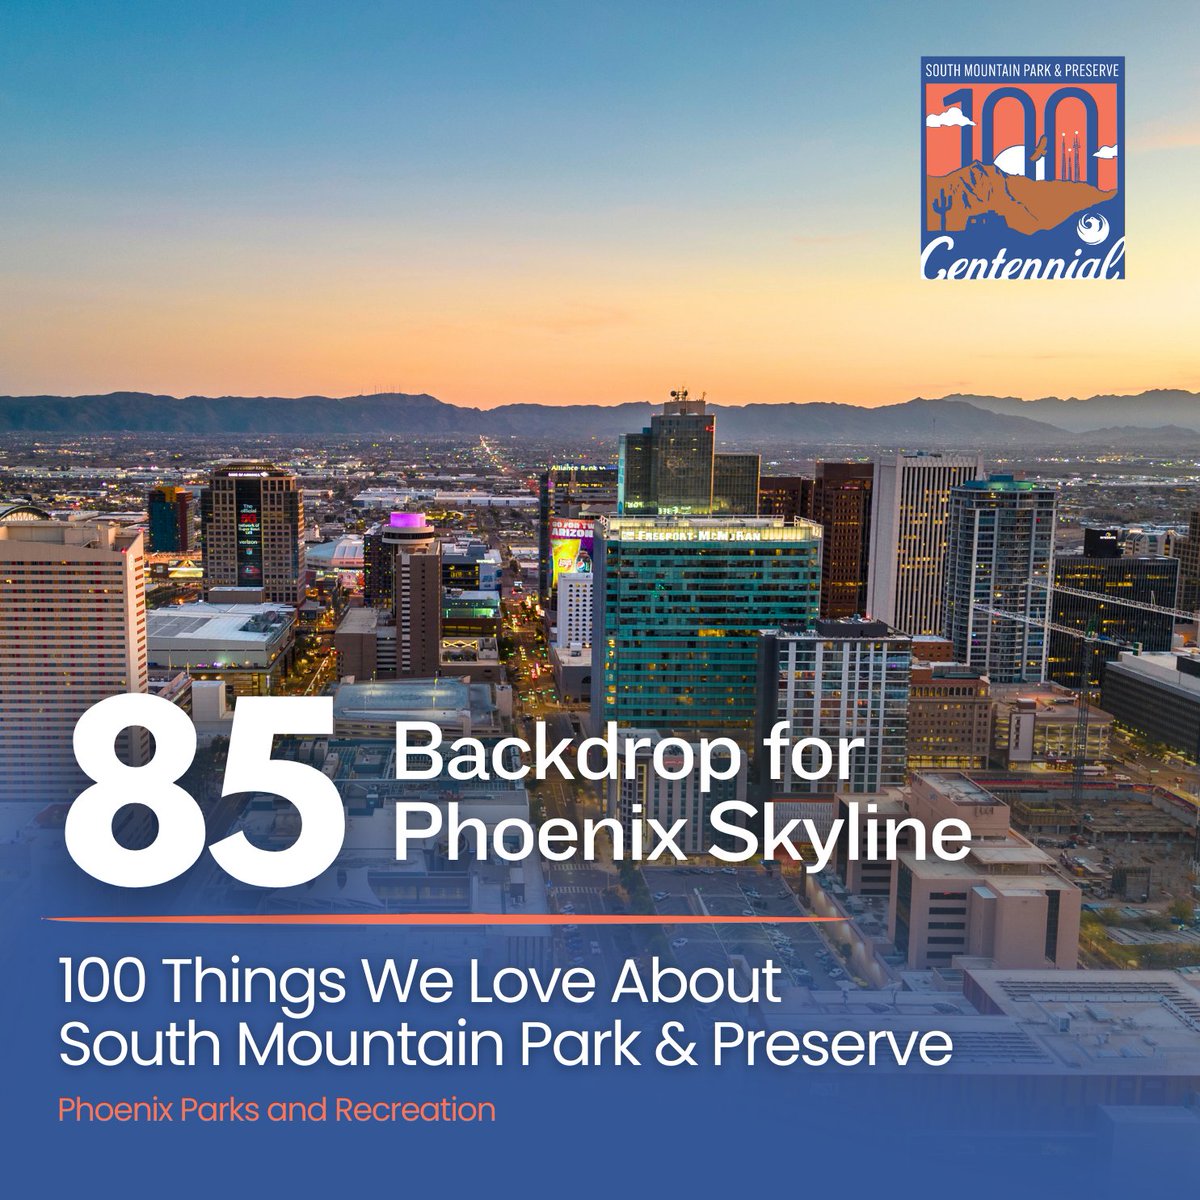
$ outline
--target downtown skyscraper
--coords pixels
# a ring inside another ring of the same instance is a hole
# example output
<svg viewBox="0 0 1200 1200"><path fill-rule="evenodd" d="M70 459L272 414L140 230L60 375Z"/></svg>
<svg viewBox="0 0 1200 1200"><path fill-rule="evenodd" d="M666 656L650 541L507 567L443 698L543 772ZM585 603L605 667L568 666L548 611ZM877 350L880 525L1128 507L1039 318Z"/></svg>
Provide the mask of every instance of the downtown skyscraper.
<svg viewBox="0 0 1200 1200"><path fill-rule="evenodd" d="M260 591L266 601L297 606L303 600L305 559L303 501L295 476L266 462L234 462L214 470L201 498L204 588L207 598L213 590L238 589L251 593Z"/></svg>
<svg viewBox="0 0 1200 1200"><path fill-rule="evenodd" d="M805 627L765 630L760 638L756 743L761 746L778 721L786 724L785 735L791 741L817 737L836 747L841 738L861 738L864 746L849 756L851 775L843 780L834 773L821 780L806 780L794 771L790 756L783 755L783 769L777 779L758 778L768 788L764 798L776 800L789 796L830 795L835 791L862 794L904 785L907 777L907 725L912 661L911 638L888 627L884 622L852 619L818 620ZM816 765L812 755L804 767L812 771Z"/></svg>
<svg viewBox="0 0 1200 1200"><path fill-rule="evenodd" d="M87 783L76 765L72 747L75 722L91 705L112 695L148 690L144 539L140 532L124 530L114 523L19 519L0 523L0 609L4 614L4 641L0 653L0 758L5 766L0 781L0 801L70 801ZM119 743L125 762L137 766L149 757L149 740L145 730L129 730Z"/></svg>
<svg viewBox="0 0 1200 1200"><path fill-rule="evenodd" d="M943 631L943 608L950 490L956 485L983 476L982 456L970 454L921 453L896 455L876 462L871 517L867 614L913 636L941 636Z"/></svg>
<svg viewBox="0 0 1200 1200"><path fill-rule="evenodd" d="M752 453L715 453L715 415L708 412L703 397L694 400L683 390L672 393L661 414L653 415L650 426L637 433L623 434L620 439L618 478L618 512L627 516L757 515L761 456Z"/></svg>
<svg viewBox="0 0 1200 1200"><path fill-rule="evenodd" d="M869 571L870 529L874 468L872 463L816 462L813 478L802 487L800 515L820 525L823 531L823 548L821 614L823 618L838 619L866 614Z"/></svg>
<svg viewBox="0 0 1200 1200"><path fill-rule="evenodd" d="M983 671L993 684L1039 681L1045 677L1057 493L1053 487L1004 475L993 475L986 480L968 480L951 488L948 518L948 543L945 574L945 635L954 647L956 660Z"/></svg>
<svg viewBox="0 0 1200 1200"><path fill-rule="evenodd" d="M147 499L148 523L148 552L189 554L192 550L191 513L192 494L188 489L165 485L161 485L150 490Z"/></svg>
<svg viewBox="0 0 1200 1200"><path fill-rule="evenodd" d="M786 522L781 518L619 517L603 519L597 526L593 619L592 724L599 730L608 719L630 728L717 731L748 737L755 709L758 635L763 628L812 622L819 614L821 530L809 521Z"/></svg>

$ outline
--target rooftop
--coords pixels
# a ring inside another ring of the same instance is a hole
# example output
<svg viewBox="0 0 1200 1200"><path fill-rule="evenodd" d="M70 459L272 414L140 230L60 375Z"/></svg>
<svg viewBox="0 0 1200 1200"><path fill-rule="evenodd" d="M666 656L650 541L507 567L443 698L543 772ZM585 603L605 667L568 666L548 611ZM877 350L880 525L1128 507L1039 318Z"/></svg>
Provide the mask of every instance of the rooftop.
<svg viewBox="0 0 1200 1200"><path fill-rule="evenodd" d="M248 645L267 645L283 635L295 619L295 609L286 605L274 604L238 604L226 605L200 601L193 603L150 610L147 614L147 642L173 641L186 649L187 643L238 642Z"/></svg>
<svg viewBox="0 0 1200 1200"><path fill-rule="evenodd" d="M982 1010L1015 1020L1048 1050L1061 1065L1094 1073L1200 1074L1200 991L1176 971L1058 970L1013 971L968 968L966 990L968 996Z"/></svg>
<svg viewBox="0 0 1200 1200"><path fill-rule="evenodd" d="M434 678L365 683L341 684L334 693L334 718L341 721L368 721L374 723L421 720L458 722L462 713L469 711L474 719L488 717L496 710L490 685L469 683L465 678Z"/></svg>
<svg viewBox="0 0 1200 1200"><path fill-rule="evenodd" d="M1003 804L995 795L965 775L957 772L920 772L920 779L930 788L957 805L974 805L992 807Z"/></svg>
<svg viewBox="0 0 1200 1200"><path fill-rule="evenodd" d="M363 567L363 537L355 535L346 535L339 539L307 547L306 556L308 565L314 567L327 566L335 570L355 570Z"/></svg>
<svg viewBox="0 0 1200 1200"><path fill-rule="evenodd" d="M884 638L910 642L911 638L906 634L891 627L883 621L857 617L848 617L837 619L820 619L805 625L798 624L780 627L776 632L784 636L847 640L856 639L876 640Z"/></svg>
<svg viewBox="0 0 1200 1200"><path fill-rule="evenodd" d="M676 542L699 541L713 542L762 541L798 542L819 541L822 536L821 526L806 520L790 521L782 517L701 516L606 516L599 519L607 539L634 542Z"/></svg>

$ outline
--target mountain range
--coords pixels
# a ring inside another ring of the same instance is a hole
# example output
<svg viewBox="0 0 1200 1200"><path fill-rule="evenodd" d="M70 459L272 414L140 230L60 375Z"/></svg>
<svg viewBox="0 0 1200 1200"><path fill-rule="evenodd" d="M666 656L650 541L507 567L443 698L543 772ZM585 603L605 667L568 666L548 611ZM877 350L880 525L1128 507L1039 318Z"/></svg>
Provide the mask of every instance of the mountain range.
<svg viewBox="0 0 1200 1200"><path fill-rule="evenodd" d="M972 216L992 211L1003 218L1010 229L1026 234L1052 228L1073 214L1112 199L1116 192L1107 192L1080 181L1049 181L1008 174L996 166L976 161L946 175L926 178L926 228L962 231Z"/></svg>
<svg viewBox="0 0 1200 1200"><path fill-rule="evenodd" d="M563 438L611 437L646 426L656 407L648 403L573 405L512 404L486 409L452 405L427 394L388 393L353 397L176 397L135 392L77 396L0 396L0 433L94 434L124 432L208 436L247 435L323 436L368 435L486 435ZM960 445L1072 440L1104 445L1126 436L1158 443L1200 439L1200 393L1161 388L1132 396L1098 395L1086 399L1049 397L1028 401L1007 397L956 394L937 399L920 398L869 409L840 403L713 405L721 441L772 440L818 443Z"/></svg>

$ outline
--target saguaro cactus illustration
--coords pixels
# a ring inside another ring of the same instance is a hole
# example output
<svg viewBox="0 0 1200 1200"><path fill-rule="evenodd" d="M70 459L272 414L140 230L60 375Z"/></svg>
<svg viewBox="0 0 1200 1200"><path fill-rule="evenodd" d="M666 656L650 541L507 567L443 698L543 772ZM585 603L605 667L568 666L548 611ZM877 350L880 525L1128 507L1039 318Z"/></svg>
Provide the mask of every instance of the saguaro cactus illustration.
<svg viewBox="0 0 1200 1200"><path fill-rule="evenodd" d="M944 232L946 228L946 214L951 206L951 197L946 195L944 188L939 188L938 196L931 202L933 210L940 216L940 231Z"/></svg>

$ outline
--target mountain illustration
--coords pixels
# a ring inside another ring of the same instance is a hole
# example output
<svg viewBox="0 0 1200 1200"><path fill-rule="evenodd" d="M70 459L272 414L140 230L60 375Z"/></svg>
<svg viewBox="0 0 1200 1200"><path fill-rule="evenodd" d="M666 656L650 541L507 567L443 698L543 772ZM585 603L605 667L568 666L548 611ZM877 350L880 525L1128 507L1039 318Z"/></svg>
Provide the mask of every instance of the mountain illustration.
<svg viewBox="0 0 1200 1200"><path fill-rule="evenodd" d="M931 230L962 231L971 219L985 213L995 213L1014 231L1026 235L1053 228L1075 213L1112 199L1117 192L1102 190L1082 182L1032 179L1021 175L1009 175L999 168L977 160L947 175L926 177L926 227Z"/></svg>

